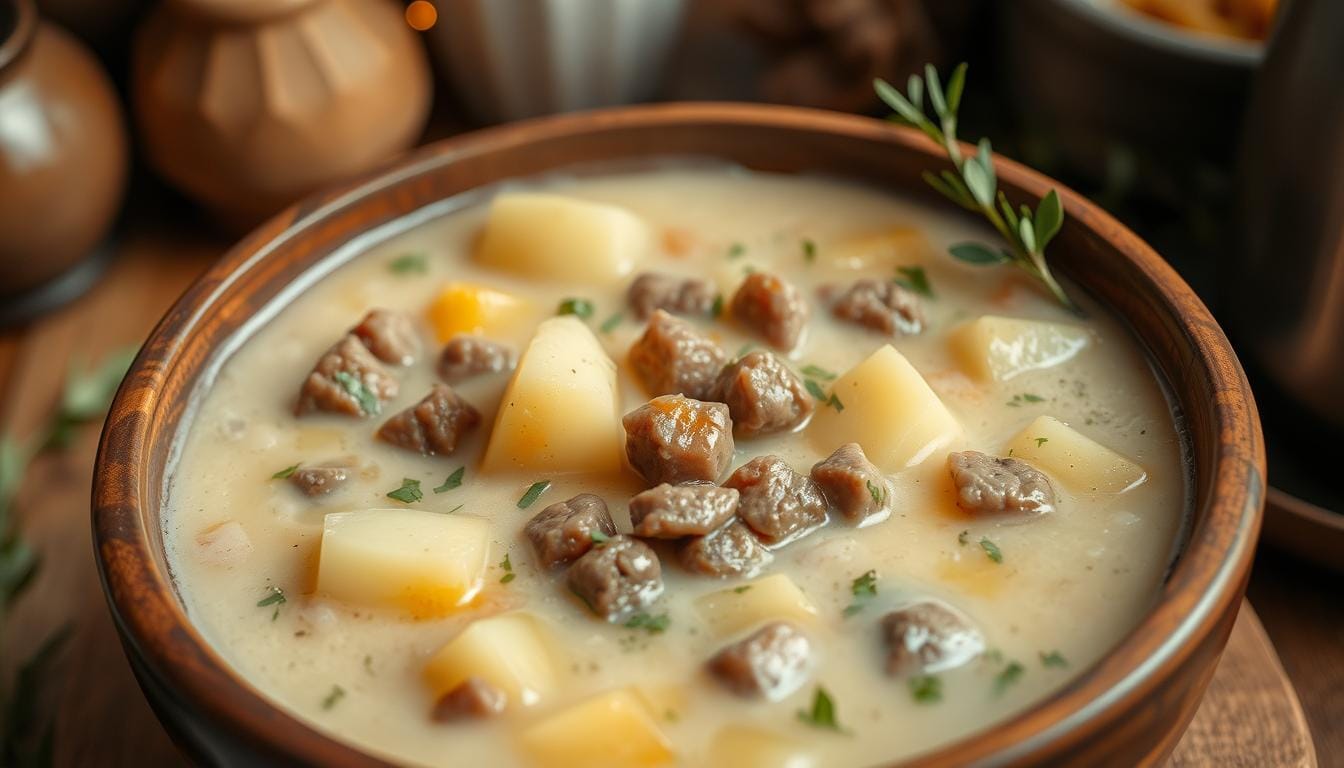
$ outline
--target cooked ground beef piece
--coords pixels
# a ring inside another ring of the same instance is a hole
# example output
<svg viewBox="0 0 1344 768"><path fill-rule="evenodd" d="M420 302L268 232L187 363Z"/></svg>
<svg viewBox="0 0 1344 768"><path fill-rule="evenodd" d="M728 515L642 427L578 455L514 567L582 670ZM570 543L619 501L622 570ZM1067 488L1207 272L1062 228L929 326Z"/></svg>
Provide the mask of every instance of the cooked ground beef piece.
<svg viewBox="0 0 1344 768"><path fill-rule="evenodd" d="M762 272L755 272L748 275L734 294L730 304L732 314L737 320L763 337L774 347L784 350L791 350L797 344L809 315L808 305L796 287L774 275Z"/></svg>
<svg viewBox="0 0 1344 768"><path fill-rule="evenodd" d="M734 446L728 407L721 403L708 403L678 395L670 395L656 398L623 417L626 436L626 452L631 465L652 485L661 483L678 484L690 481L716 481L731 463Z"/></svg>
<svg viewBox="0 0 1344 768"><path fill-rule="evenodd" d="M888 674L899 676L934 673L964 665L984 651L984 638L971 620L959 611L938 601L926 600L903 607L885 616L881 623L881 631L888 653L886 666Z"/></svg>
<svg viewBox="0 0 1344 768"><path fill-rule="evenodd" d="M738 489L740 494L738 515L768 546L780 545L801 537L827 522L827 504L821 490L811 478L798 474L781 458L771 455L756 458L740 467L725 481L724 486Z"/></svg>
<svg viewBox="0 0 1344 768"><path fill-rule="evenodd" d="M434 721L444 723L465 719L485 718L499 714L505 709L507 698L505 692L488 682L477 676L470 676L442 696L434 706L431 716Z"/></svg>
<svg viewBox="0 0 1344 768"><path fill-rule="evenodd" d="M727 405L732 418L736 437L750 438L765 434L792 429L802 424L814 412L814 399L806 390L804 384L794 372L771 353L757 350L749 353L720 370L713 391L713 398Z"/></svg>
<svg viewBox="0 0 1344 768"><path fill-rule="evenodd" d="M656 310L644 333L629 349L629 363L650 395L682 394L698 399L708 400L716 377L727 361L727 356L715 342L701 334L688 323L661 310Z"/></svg>
<svg viewBox="0 0 1344 768"><path fill-rule="evenodd" d="M777 701L787 697L806 682L810 668L811 645L807 637L795 626L786 622L772 622L743 639L720 650L708 663L709 672L730 690L740 696Z"/></svg>
<svg viewBox="0 0 1344 768"><path fill-rule="evenodd" d="M382 309L374 309L368 313L352 331L378 359L386 363L401 365L411 365L420 352L421 344L412 319L408 314Z"/></svg>
<svg viewBox="0 0 1344 768"><path fill-rule="evenodd" d="M704 481L674 486L664 483L634 496L628 505L635 535L647 538L678 538L691 535L704 535L718 528L730 518L736 509L739 495L735 489L723 488Z"/></svg>
<svg viewBox="0 0 1344 768"><path fill-rule="evenodd" d="M878 523L890 516L892 505L890 485L880 470L869 461L858 443L848 443L837 449L826 459L814 465L810 475L820 488L831 507L838 511L849 523L860 526Z"/></svg>
<svg viewBox="0 0 1344 768"><path fill-rule="evenodd" d="M638 275L628 290L627 299L636 316L641 320L646 319L657 310L664 310L671 313L686 315L710 315L715 299L714 285L705 280L650 272Z"/></svg>
<svg viewBox="0 0 1344 768"><path fill-rule="evenodd" d="M609 622L622 622L653 603L664 592L658 556L649 546L638 540L624 535L618 535L591 549L572 564L568 573L568 583L572 591L583 600L594 613Z"/></svg>
<svg viewBox="0 0 1344 768"><path fill-rule="evenodd" d="M1023 513L1030 515L1052 512L1055 504L1055 494L1046 475L1028 464L1015 458L996 458L973 450L948 454L948 465L957 493L956 499L959 507L966 512L978 515Z"/></svg>
<svg viewBox="0 0 1344 768"><path fill-rule="evenodd" d="M480 421L480 413L445 384L436 383L429 394L417 404L395 415L382 425L376 434L378 438L399 447L426 455L447 455L454 451L462 435L475 427Z"/></svg>
<svg viewBox="0 0 1344 768"><path fill-rule="evenodd" d="M924 327L925 321L920 301L914 293L890 281L874 279L860 279L839 295L830 308L834 316L888 335L905 334L911 335L920 333Z"/></svg>
<svg viewBox="0 0 1344 768"><path fill-rule="evenodd" d="M347 465L330 464L296 469L289 477L290 481L307 496L311 497L328 494L342 486L349 478L351 474L351 467Z"/></svg>
<svg viewBox="0 0 1344 768"><path fill-rule="evenodd" d="M750 577L759 573L773 560L773 556L749 527L740 520L735 520L705 535L688 539L679 549L679 558L683 566L688 570L708 576L721 577L737 576Z"/></svg>
<svg viewBox="0 0 1344 768"><path fill-rule="evenodd" d="M593 545L593 533L600 533L613 538L616 534L616 529L604 500L594 494L584 493L567 500L549 505L527 523L524 530L536 553L541 566L547 568L573 561L590 550Z"/></svg>
<svg viewBox="0 0 1344 768"><path fill-rule="evenodd" d="M480 374L495 373L511 370L517 364L513 350L506 346L472 335L459 335L450 340L444 347L438 360L437 371L440 377L450 383L456 383Z"/></svg>
<svg viewBox="0 0 1344 768"><path fill-rule="evenodd" d="M296 417L315 411L325 411L359 417L378 414L382 402L395 397L399 390L398 383L357 336L348 334L324 353L303 383L295 409ZM356 393L365 393L372 396L364 400Z"/></svg>

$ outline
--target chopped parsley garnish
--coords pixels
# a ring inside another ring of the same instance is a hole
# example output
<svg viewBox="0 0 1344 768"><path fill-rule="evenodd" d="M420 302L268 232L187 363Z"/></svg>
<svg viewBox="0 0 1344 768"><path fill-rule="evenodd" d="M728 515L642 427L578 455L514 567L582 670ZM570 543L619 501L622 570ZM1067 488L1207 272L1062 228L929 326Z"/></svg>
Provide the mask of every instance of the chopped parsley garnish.
<svg viewBox="0 0 1344 768"><path fill-rule="evenodd" d="M292 465L274 473L271 477L273 479L288 479L297 471L301 464L297 463Z"/></svg>
<svg viewBox="0 0 1344 768"><path fill-rule="evenodd" d="M1012 407L1018 407L1026 403L1035 403L1044 402L1045 398L1035 394L1029 393L1021 393L1013 396L1012 400L1005 404Z"/></svg>
<svg viewBox="0 0 1344 768"><path fill-rule="evenodd" d="M594 304L589 300L581 298L575 298L571 297L563 300L558 305L556 315L573 315L585 320L591 317L595 312Z"/></svg>
<svg viewBox="0 0 1344 768"><path fill-rule="evenodd" d="M512 581L516 578L516 574L514 573L509 554L507 552L504 558L498 565L504 571L504 575L498 580L502 584L506 584Z"/></svg>
<svg viewBox="0 0 1344 768"><path fill-rule="evenodd" d="M844 729L838 723L836 709L832 698L824 688L818 686L816 690L810 711L805 709L798 710L797 715L799 720L814 727L844 733Z"/></svg>
<svg viewBox="0 0 1344 768"><path fill-rule="evenodd" d="M333 685L332 689L322 701L322 708L325 710L331 710L346 694L345 690L340 685Z"/></svg>
<svg viewBox="0 0 1344 768"><path fill-rule="evenodd" d="M609 333L619 326L624 319L622 313L618 312L613 314L601 323L599 328L602 333Z"/></svg>
<svg viewBox="0 0 1344 768"><path fill-rule="evenodd" d="M720 293L715 295L710 311L710 317L717 318L723 314L724 304L724 296Z"/></svg>
<svg viewBox="0 0 1344 768"><path fill-rule="evenodd" d="M805 382L806 389L818 400L824 402L827 400L827 396L819 383L811 379L806 379Z"/></svg>
<svg viewBox="0 0 1344 768"><path fill-rule="evenodd" d="M863 609L867 603L877 596L877 583L878 577L875 570L869 570L851 582L851 592L854 598L852 602L843 611L843 616L848 617L857 613Z"/></svg>
<svg viewBox="0 0 1344 768"><path fill-rule="evenodd" d="M518 501L516 506L520 509L526 509L532 504L544 493L549 489L552 481L546 480L541 480L532 484Z"/></svg>
<svg viewBox="0 0 1344 768"><path fill-rule="evenodd" d="M278 617L280 606L286 603L287 599L282 589L273 585L268 586L269 594L257 602L256 607L263 607L274 606L272 621L275 621Z"/></svg>
<svg viewBox="0 0 1344 768"><path fill-rule="evenodd" d="M651 634L661 634L667 629L671 621L669 615L665 613L654 616L644 612L640 612L629 618L624 624L625 628L636 629L642 629Z"/></svg>
<svg viewBox="0 0 1344 768"><path fill-rule="evenodd" d="M733 589L733 592L737 594L741 594L751 589L751 585L743 585L737 587Z"/></svg>
<svg viewBox="0 0 1344 768"><path fill-rule="evenodd" d="M734 242L729 247L727 253L728 258L733 259L740 257L746 252L746 246L739 242Z"/></svg>
<svg viewBox="0 0 1344 768"><path fill-rule="evenodd" d="M998 546L987 537L982 537L979 542L980 546L990 560L996 563L1003 563L1003 558L1002 553Z"/></svg>
<svg viewBox="0 0 1344 768"><path fill-rule="evenodd" d="M809 364L802 369L802 373L806 376L828 381L835 379L838 376L832 372L813 364Z"/></svg>
<svg viewBox="0 0 1344 768"><path fill-rule="evenodd" d="M887 492L885 488L880 487L869 480L870 481L866 481L867 488L872 498L876 504L881 505L885 500Z"/></svg>
<svg viewBox="0 0 1344 768"><path fill-rule="evenodd" d="M398 257L388 264L390 271L397 275L423 274L427 272L428 268L426 257L423 253L409 253Z"/></svg>
<svg viewBox="0 0 1344 768"><path fill-rule="evenodd" d="M966 546L968 543L969 530L962 530L958 535L957 540L960 546Z"/></svg>
<svg viewBox="0 0 1344 768"><path fill-rule="evenodd" d="M461 466L452 473L448 475L443 484L434 488L433 492L437 494L442 493L458 488L462 483L465 472L465 466Z"/></svg>
<svg viewBox="0 0 1344 768"><path fill-rule="evenodd" d="M381 409L381 405L376 395L362 380L346 371L337 371L332 377L349 395L355 399L364 415L377 415Z"/></svg>
<svg viewBox="0 0 1344 768"><path fill-rule="evenodd" d="M1016 661L1011 661L999 672L994 681L994 691L995 695L1001 695L1011 686L1019 680L1025 671L1023 665Z"/></svg>
<svg viewBox="0 0 1344 768"><path fill-rule="evenodd" d="M401 486L387 493L386 496L395 500L408 504L414 503L420 501L423 497L419 480L410 478L403 478Z"/></svg>
<svg viewBox="0 0 1344 768"><path fill-rule="evenodd" d="M590 532L590 537L592 544L596 547L602 547L610 540L610 536L599 530L594 530Z"/></svg>
<svg viewBox="0 0 1344 768"><path fill-rule="evenodd" d="M805 261L810 264L815 261L817 250L815 242L810 239L804 239L802 242L802 250Z"/></svg>
<svg viewBox="0 0 1344 768"><path fill-rule="evenodd" d="M933 675L917 675L909 678L908 683L911 694L915 701L922 704L936 703L942 700L941 679Z"/></svg>
<svg viewBox="0 0 1344 768"><path fill-rule="evenodd" d="M1038 447L1041 447L1044 443L1048 442L1048 438L1044 437L1038 437L1034 438Z"/></svg>
<svg viewBox="0 0 1344 768"><path fill-rule="evenodd" d="M834 408L838 412L843 412L844 408L843 404L836 394L833 391L829 398L826 402L826 404Z"/></svg>
<svg viewBox="0 0 1344 768"><path fill-rule="evenodd" d="M452 514L458 511L463 508L464 504L459 504L452 509L443 514Z"/></svg>
<svg viewBox="0 0 1344 768"><path fill-rule="evenodd" d="M1042 665L1046 667L1067 667L1068 663L1064 656L1057 650L1053 650L1048 653L1042 652L1038 654Z"/></svg>
<svg viewBox="0 0 1344 768"><path fill-rule="evenodd" d="M934 297L930 282L923 267L917 266L899 266L896 271L901 275L893 279L896 284L908 290L925 297L930 298Z"/></svg>

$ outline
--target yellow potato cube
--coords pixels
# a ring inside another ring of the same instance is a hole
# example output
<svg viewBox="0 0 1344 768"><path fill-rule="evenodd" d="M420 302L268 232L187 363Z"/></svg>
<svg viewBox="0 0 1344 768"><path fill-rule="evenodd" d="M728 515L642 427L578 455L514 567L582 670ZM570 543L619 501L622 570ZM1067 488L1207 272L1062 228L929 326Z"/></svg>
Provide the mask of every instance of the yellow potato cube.
<svg viewBox="0 0 1344 768"><path fill-rule="evenodd" d="M1090 334L1086 329L1072 325L987 315L966 323L953 331L950 338L954 353L971 376L988 381L1007 381L1025 372L1052 367L1072 359L1090 343Z"/></svg>
<svg viewBox="0 0 1344 768"><path fill-rule="evenodd" d="M615 364L606 354L589 328L575 316L560 316L543 321L523 355L502 400L481 466L486 472L573 473L618 473L622 468L623 442Z"/></svg>
<svg viewBox="0 0 1344 768"><path fill-rule="evenodd" d="M478 263L533 278L559 279L576 283L611 283L630 273L645 256L650 244L650 235L645 224L627 210L615 206L548 193L504 193L494 198L476 256Z"/></svg>
<svg viewBox="0 0 1344 768"><path fill-rule="evenodd" d="M947 445L961 433L958 422L914 367L893 346L885 345L833 382L829 404L819 405L808 432L821 455L827 455L846 442L859 442L869 460L885 472L892 472L921 463L935 451Z"/></svg>
<svg viewBox="0 0 1344 768"><path fill-rule="evenodd" d="M429 661L423 673L436 698L443 695L471 676L478 676L497 687L507 695L510 706L530 706L553 692L556 687L556 675L548 647L533 617L522 612L512 612L474 621L438 651Z"/></svg>
<svg viewBox="0 0 1344 768"><path fill-rule="evenodd" d="M719 730L712 739L709 749L708 768L810 768L818 764L816 757L804 742L784 734L745 725L729 725Z"/></svg>
<svg viewBox="0 0 1344 768"><path fill-rule="evenodd" d="M443 616L469 601L479 591L487 564L489 545L489 524L485 519L464 515L446 515L418 509L396 508L329 513L325 516L318 567L317 590L333 598L357 604L398 608L417 619Z"/></svg>
<svg viewBox="0 0 1344 768"><path fill-rule="evenodd" d="M789 620L807 623L815 621L818 611L803 593L787 575L780 573L745 584L706 594L695 601L697 609L710 631L717 636L729 636L773 620Z"/></svg>
<svg viewBox="0 0 1344 768"><path fill-rule="evenodd" d="M505 337L515 334L536 318L536 310L528 302L515 296L480 285L462 282L450 282L442 289L428 310L429 319L440 342L445 342L458 335L470 334Z"/></svg>
<svg viewBox="0 0 1344 768"><path fill-rule="evenodd" d="M1146 471L1134 462L1083 435L1051 416L1040 416L1009 442L1009 449L1012 456L1031 463L1065 485L1078 492L1121 493L1146 481Z"/></svg>
<svg viewBox="0 0 1344 768"><path fill-rule="evenodd" d="M589 768L636 768L669 764L674 756L670 743L636 694L626 689L618 689L587 699L537 722L521 733L521 745L538 765L547 768L569 768L574 765Z"/></svg>
<svg viewBox="0 0 1344 768"><path fill-rule="evenodd" d="M855 270L881 269L887 272L899 265L916 265L926 261L930 248L924 235L917 228L897 226L888 230L851 237L819 249L819 254L824 262L836 268Z"/></svg>

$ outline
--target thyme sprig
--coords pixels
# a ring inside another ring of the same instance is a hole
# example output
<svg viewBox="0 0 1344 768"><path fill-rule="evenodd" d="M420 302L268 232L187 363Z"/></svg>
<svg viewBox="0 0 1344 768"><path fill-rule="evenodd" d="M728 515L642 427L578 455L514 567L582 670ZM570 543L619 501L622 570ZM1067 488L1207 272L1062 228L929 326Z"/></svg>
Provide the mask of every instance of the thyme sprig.
<svg viewBox="0 0 1344 768"><path fill-rule="evenodd" d="M904 94L883 79L874 80L875 93L895 112L892 119L919 129L944 150L956 171L924 172L921 176L931 187L967 210L982 213L1008 245L997 250L984 244L970 242L953 245L949 250L954 257L968 264L979 265L1013 264L1040 282L1064 307L1077 314L1082 312L1053 276L1045 257L1046 248L1062 226L1064 214L1057 191L1052 188L1041 200L1034 211L1025 204L1014 210L1002 190L998 190L990 140L981 138L973 155L964 154L957 138L957 115L965 83L967 65L963 62L954 69L944 90L937 71L931 64L925 66L924 78L911 74ZM936 121L926 114L924 99L926 93Z"/></svg>

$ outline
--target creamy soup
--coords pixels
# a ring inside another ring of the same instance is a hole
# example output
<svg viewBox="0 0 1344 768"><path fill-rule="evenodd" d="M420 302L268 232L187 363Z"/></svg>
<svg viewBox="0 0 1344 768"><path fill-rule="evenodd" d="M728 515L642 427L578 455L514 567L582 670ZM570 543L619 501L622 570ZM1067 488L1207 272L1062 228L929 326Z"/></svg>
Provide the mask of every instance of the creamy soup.
<svg viewBox="0 0 1344 768"><path fill-rule="evenodd" d="M421 765L866 765L912 755L970 734L1042 700L1111 650L1152 605L1179 538L1188 491L1178 427L1160 384L1128 331L1074 288L1087 316L1073 316L1009 268L964 266L947 255L948 245L991 236L962 219L848 182L685 166L521 182L471 204L374 237L356 256L294 297L231 354L201 394L174 467L164 519L170 564L193 623L236 670L272 701L331 736L396 762Z"/></svg>

